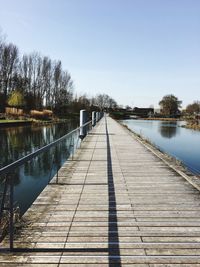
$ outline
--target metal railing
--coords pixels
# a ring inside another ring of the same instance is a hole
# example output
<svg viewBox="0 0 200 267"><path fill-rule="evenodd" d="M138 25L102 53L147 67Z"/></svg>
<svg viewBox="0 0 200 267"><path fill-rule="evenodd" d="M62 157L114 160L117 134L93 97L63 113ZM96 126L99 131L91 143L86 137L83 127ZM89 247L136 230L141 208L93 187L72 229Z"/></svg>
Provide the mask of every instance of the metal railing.
<svg viewBox="0 0 200 267"><path fill-rule="evenodd" d="M14 196L14 190L13 173L15 172L16 168L20 167L30 161L37 158L40 155L45 152L50 152L50 148L55 148L56 151L57 146L63 144L61 143L70 137L70 147L73 147L70 154L72 161L75 150L78 148L78 142L83 139L79 134L83 128L87 135L90 131L94 125L92 127L92 121L88 121L88 122L84 124L63 136L49 144L42 147L34 152L29 154L18 160L0 169L0 176L3 186L1 191L0 214L0 231L2 232L0 235L0 243L3 239L3 229L1 229L3 219L7 220L7 228L6 230L9 235L9 248L0 248L0 251L13 251L18 249L14 247L14 232L15 228L14 226L16 218L15 217L15 206L14 199L13 194ZM61 166L60 164L56 164L57 168L56 173L56 183L58 183L58 171ZM52 162L51 167L55 161L56 162L56 153L54 153ZM52 166L49 171L49 183L51 178ZM77 135L77 139L76 146L74 140L73 135Z"/></svg>

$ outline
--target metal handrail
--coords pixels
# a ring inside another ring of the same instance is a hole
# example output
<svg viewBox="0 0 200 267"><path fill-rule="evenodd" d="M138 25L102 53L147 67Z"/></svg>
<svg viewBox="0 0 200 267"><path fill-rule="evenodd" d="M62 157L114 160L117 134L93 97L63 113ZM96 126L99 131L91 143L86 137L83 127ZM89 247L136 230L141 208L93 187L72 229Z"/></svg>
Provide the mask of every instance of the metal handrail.
<svg viewBox="0 0 200 267"><path fill-rule="evenodd" d="M54 141L31 153L8 165L7 165L0 169L0 176L3 175L7 174L12 170L22 165L26 162L32 159L45 151L49 150L49 149L62 141L67 137L84 127L90 124L92 122L90 119L90 121L79 127L70 132L56 140L57 141Z"/></svg>
<svg viewBox="0 0 200 267"><path fill-rule="evenodd" d="M29 161L44 152L49 150L51 148L62 142L66 138L85 127L87 127L90 123L92 126L92 120L91 120L86 123L75 129L65 135L54 141L33 152L14 162L0 169L0 176L4 175L5 176L6 176L5 180L3 196L0 209L0 223L3 215L3 212L7 210L9 213L9 244L10 242L9 248L1 249L0 250L1 251L13 251L14 249L14 196L13 198L14 190L14 186L12 176L9 175L11 171ZM9 191L9 206L5 208L5 202L7 191ZM57 179L58 177L58 168L57 170ZM78 138L81 138L80 134ZM89 128L88 131L86 132L89 132Z"/></svg>
<svg viewBox="0 0 200 267"><path fill-rule="evenodd" d="M9 173L16 168L21 166L25 163L29 161L42 153L59 144L66 138L73 134L79 130L80 130L79 138L82 140L87 134L90 130L90 127L87 127L90 123L93 128L99 120L103 117L103 116L104 115L99 113L97 118L94 119L94 113L92 119L86 123L80 121L81 126L73 130L65 135L54 141L33 152L14 162L0 169L0 176L4 175L5 177L3 196L3 197L0 209L0 223L2 218L3 214L4 211L8 211L9 219L9 248L0 248L0 251L9 251L9 252L18 250L18 248L14 248L14 225L15 221L14 216L14 183L12 177L13 176ZM9 204L6 208L5 203L5 202L7 191L9 191ZM84 128L87 130L84 134L80 131ZM58 165L57 168L57 174L56 183L58 183ZM27 248L23 248L20 250L24 251L27 251ZM73 153L72 155L72 160L73 158ZM67 248L66 251L68 250ZM96 112L95 115L96 116Z"/></svg>

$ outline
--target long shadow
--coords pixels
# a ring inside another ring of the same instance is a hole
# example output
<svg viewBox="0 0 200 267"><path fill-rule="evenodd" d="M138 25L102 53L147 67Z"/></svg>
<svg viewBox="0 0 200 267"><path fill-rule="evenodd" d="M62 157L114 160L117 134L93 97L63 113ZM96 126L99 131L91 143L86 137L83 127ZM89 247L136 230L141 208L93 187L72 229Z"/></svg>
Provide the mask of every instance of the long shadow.
<svg viewBox="0 0 200 267"><path fill-rule="evenodd" d="M109 207L108 225L109 223L108 230L108 242L109 262L109 267L114 266L121 267L121 261L119 243L118 227L117 220L117 213L116 202L115 187L113 177L112 162L111 153L110 142L107 124L107 120L105 116L106 138L107 136L107 166L108 186Z"/></svg>

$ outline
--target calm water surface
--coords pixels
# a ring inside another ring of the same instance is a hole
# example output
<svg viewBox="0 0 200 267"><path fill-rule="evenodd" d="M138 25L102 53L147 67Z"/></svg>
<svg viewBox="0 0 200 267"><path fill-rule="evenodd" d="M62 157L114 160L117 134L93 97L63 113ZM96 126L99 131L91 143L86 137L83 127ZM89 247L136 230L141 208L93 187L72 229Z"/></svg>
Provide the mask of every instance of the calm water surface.
<svg viewBox="0 0 200 267"><path fill-rule="evenodd" d="M28 208L48 183L55 174L58 166L59 167L65 162L74 148L72 147L73 141L76 146L78 139L78 133L75 133L72 138L68 138L59 145L33 159L16 170L13 175L14 181L14 198L20 208L22 215ZM1 151L0 164L0 168L24 156L53 141L66 134L72 130L78 127L78 123L69 121L69 122L55 124L51 124L43 126L23 126L0 128L0 147ZM3 190L1 185L0 190ZM1 181L3 177L0 177Z"/></svg>
<svg viewBox="0 0 200 267"><path fill-rule="evenodd" d="M163 151L178 159L182 161L185 166L191 171L196 174L200 174L200 131L197 131L180 127L186 123L184 122L173 122L159 121L137 120L123 120L122 122L130 129L146 138L158 147Z"/></svg>
<svg viewBox="0 0 200 267"><path fill-rule="evenodd" d="M146 120L123 120L124 124L137 133L148 139L163 151L181 160L185 165L189 169L196 174L200 174L200 132L180 127L185 122L144 121ZM16 170L14 174L14 198L20 208L22 214L24 213L48 183L55 174L58 166L60 167L70 155L72 148L72 139L68 138L60 145L47 152L45 152ZM64 123L42 126L27 126L0 128L0 147L1 151L0 164L0 168L43 146L64 135L79 126L77 122L67 122L69 123ZM78 138L78 134L76 134L72 137L76 145Z"/></svg>

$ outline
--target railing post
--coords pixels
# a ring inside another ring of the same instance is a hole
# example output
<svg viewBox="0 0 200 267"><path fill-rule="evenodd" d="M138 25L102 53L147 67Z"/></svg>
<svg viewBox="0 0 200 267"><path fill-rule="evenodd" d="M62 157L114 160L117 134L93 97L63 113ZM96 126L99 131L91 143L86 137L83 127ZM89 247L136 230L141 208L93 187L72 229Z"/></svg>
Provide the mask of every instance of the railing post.
<svg viewBox="0 0 200 267"><path fill-rule="evenodd" d="M10 182L10 191L9 208L9 231L10 251L12 251L14 246L13 247L14 233L14 206L13 208L14 204L13 195L14 191L13 184L13 178L10 174L9 184Z"/></svg>
<svg viewBox="0 0 200 267"><path fill-rule="evenodd" d="M99 122L100 119L100 112L97 112L97 118Z"/></svg>
<svg viewBox="0 0 200 267"><path fill-rule="evenodd" d="M58 174L59 170L59 161L58 156L59 158L59 154L60 148L59 150L59 145L58 143L55 147L55 157L56 171L56 184L58 184L59 176L59 172Z"/></svg>
<svg viewBox="0 0 200 267"><path fill-rule="evenodd" d="M6 176L5 181L3 193L1 204L0 215L0 223L1 221L3 216L3 212L5 209L5 203L7 190L8 186L8 181Z"/></svg>
<svg viewBox="0 0 200 267"><path fill-rule="evenodd" d="M96 112L94 110L92 113L92 126L93 128L96 124Z"/></svg>
<svg viewBox="0 0 200 267"><path fill-rule="evenodd" d="M86 110L80 110L80 128L81 126L80 131L80 136L79 134L80 139L84 139L84 138L86 135L86 126L83 127L83 126L86 122L87 121L87 117Z"/></svg>
<svg viewBox="0 0 200 267"><path fill-rule="evenodd" d="M95 112L95 118L97 124L98 121L98 112Z"/></svg>
<svg viewBox="0 0 200 267"><path fill-rule="evenodd" d="M58 173L59 169L57 164L56 169L57 169L56 174L56 184L58 184L58 181L59 177Z"/></svg>
<svg viewBox="0 0 200 267"><path fill-rule="evenodd" d="M73 161L74 153L74 139L72 135L71 136L70 147L72 148L71 152L72 158ZM72 142L73 139L73 144Z"/></svg>

